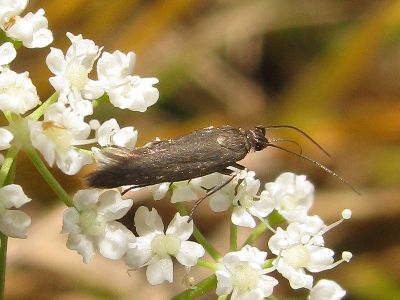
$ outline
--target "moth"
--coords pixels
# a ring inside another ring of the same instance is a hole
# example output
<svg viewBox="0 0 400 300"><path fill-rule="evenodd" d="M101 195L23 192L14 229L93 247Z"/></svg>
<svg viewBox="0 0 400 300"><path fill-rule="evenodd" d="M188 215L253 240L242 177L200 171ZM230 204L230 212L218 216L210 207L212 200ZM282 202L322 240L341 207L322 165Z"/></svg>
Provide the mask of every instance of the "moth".
<svg viewBox="0 0 400 300"><path fill-rule="evenodd" d="M282 140L269 140L265 137L266 129L285 128L290 128L300 132L327 154L327 152L308 135L296 127L287 125L275 126L256 126L252 129L247 130L227 125L219 127L208 127L171 139L154 141L142 147L131 149L110 147L104 151L105 161L96 171L88 175L87 181L89 186L99 188L113 188L123 186L142 187L167 182L174 182L187 180L217 172L231 176L233 171L227 167L245 168L237 162L244 158L248 153L262 150L269 146L288 152L311 162L347 184L341 177L323 165L314 160L303 155L281 147L272 142Z"/></svg>
<svg viewBox="0 0 400 300"><path fill-rule="evenodd" d="M203 176L215 172L230 175L232 171L226 168L230 166L243 169L237 162L244 158L250 151L260 151L270 144L265 136L265 128L257 125L254 129L246 130L229 126L221 127L211 127L200 129L188 134L173 139L154 141L145 146L134 149L116 148L110 148L104 152L108 162L87 177L89 186L101 188L111 188L128 185L143 187L160 183L181 181Z"/></svg>

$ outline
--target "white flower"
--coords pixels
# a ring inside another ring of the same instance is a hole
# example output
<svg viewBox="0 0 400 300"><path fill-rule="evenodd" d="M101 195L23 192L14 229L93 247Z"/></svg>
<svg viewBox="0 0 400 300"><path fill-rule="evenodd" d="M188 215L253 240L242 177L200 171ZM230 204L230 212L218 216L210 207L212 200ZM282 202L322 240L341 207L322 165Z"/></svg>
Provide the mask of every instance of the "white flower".
<svg viewBox="0 0 400 300"><path fill-rule="evenodd" d="M28 3L28 0L4 0L0 1L0 25L4 30L3 26L12 18L19 15L26 7Z"/></svg>
<svg viewBox="0 0 400 300"><path fill-rule="evenodd" d="M9 148L11 146L10 143L13 139L14 138L12 133L6 129L4 128L0 128L0 150L4 150Z"/></svg>
<svg viewBox="0 0 400 300"><path fill-rule="evenodd" d="M90 80L88 75L92 69L94 63L100 54L101 50L93 41L87 39L83 39L81 35L75 36L68 32L66 36L70 39L72 44L67 51L65 57L60 49L53 48L45 60L51 72L57 76L49 78L50 82L56 91L60 92L60 100L64 102L68 102L74 109L78 113L84 116L92 114L92 108L91 103L87 100L92 100L98 98L105 92L98 81Z"/></svg>
<svg viewBox="0 0 400 300"><path fill-rule="evenodd" d="M216 291L217 295L227 295L232 293L231 300L248 300L250 299L255 300L261 300L271 295L274 287L278 282L274 277L264 275L270 271L262 268L268 253L260 251L257 248L246 245L240 251L227 253L222 259L219 264L219 268L216 272L217 280L217 287Z"/></svg>
<svg viewBox="0 0 400 300"><path fill-rule="evenodd" d="M153 185L149 187L151 192L152 192L153 199L157 201L162 199L168 191L170 186L170 182L166 182L164 183Z"/></svg>
<svg viewBox="0 0 400 300"><path fill-rule="evenodd" d="M44 13L45 13L43 9L40 9L34 14L30 12L22 18L17 17L12 25L7 28L6 32L7 36L17 40L21 41L25 47L30 48L40 48L45 47L50 44L53 40L52 32L48 29L48 22L46 17L44 17Z"/></svg>
<svg viewBox="0 0 400 300"><path fill-rule="evenodd" d="M27 234L26 232L31 223L30 217L25 213L21 211L17 210L11 210L12 207L18 208L22 206L22 205L31 201L24 193L21 186L15 184L11 184L0 188L0 231L4 234L11 237L22 238L26 238Z"/></svg>
<svg viewBox="0 0 400 300"><path fill-rule="evenodd" d="M62 103L55 103L45 112L44 121L39 121L29 120L28 124L29 128L32 145L40 151L47 162L51 167L55 163L66 175L74 175L81 169L83 165L91 163L92 159L91 155L85 151L81 151L73 145L89 144L96 140L87 139L90 133L90 126L82 121L81 117L76 115L75 111L70 108L65 107Z"/></svg>
<svg viewBox="0 0 400 300"><path fill-rule="evenodd" d="M4 69L0 74L0 110L5 111L9 111L18 114L22 114L33 108L37 106L40 102L36 89L29 77L29 73L25 72L20 74L14 72L8 69Z"/></svg>
<svg viewBox="0 0 400 300"><path fill-rule="evenodd" d="M274 262L277 269L281 274L289 280L290 285L293 289L304 288L312 289L313 277L305 272L307 270L310 272L318 272L332 268L338 264L334 262L333 257L334 253L331 249L324 247L324 241L322 235L326 230L327 227L318 216L314 216L306 218L304 223L295 222L289 224L286 230L278 227L276 232L269 240L268 245L272 252L279 256Z"/></svg>
<svg viewBox="0 0 400 300"><path fill-rule="evenodd" d="M85 263L89 263L97 249L103 257L111 259L119 259L125 254L129 240L134 239L133 234L122 224L115 220L123 217L129 210L133 203L133 199L122 199L120 193L114 190L107 190L100 194L98 190L92 189L87 190L81 190L76 193L73 199L74 207L67 208L64 213L62 233L68 233L67 247L72 250L76 250L82 257Z"/></svg>
<svg viewBox="0 0 400 300"><path fill-rule="evenodd" d="M110 146L115 145L121 147L132 149L135 146L137 138L137 131L132 126L128 127L120 128L116 120L114 118L105 122L98 128L97 135L98 143L102 146Z"/></svg>
<svg viewBox="0 0 400 300"><path fill-rule="evenodd" d="M154 78L141 78L138 76L131 75L135 60L135 55L131 52L125 54L119 51L112 53L104 52L100 58L97 65L97 71L99 80L104 87L109 97L111 103L118 108L142 112L146 111L148 107L152 105L158 100L159 94L158 90L152 86L158 82L158 79Z"/></svg>
<svg viewBox="0 0 400 300"><path fill-rule="evenodd" d="M306 176L302 175L297 175L288 172L282 174L273 182L265 184L265 190L261 194L261 198L270 203L269 206L274 208L287 220L291 222L294 221L300 221L307 216L308 211L312 205L313 201L314 186L310 182L306 180Z"/></svg>
<svg viewBox="0 0 400 300"><path fill-rule="evenodd" d="M102 82L108 84L106 85L110 87L118 85L127 77L131 75L136 61L136 56L134 52L129 52L125 54L118 50L112 53L107 52L103 52L97 64L98 77Z"/></svg>
<svg viewBox="0 0 400 300"><path fill-rule="evenodd" d="M172 190L171 203L188 202L198 200L201 196L201 191L199 191L199 188L195 185L195 181L191 180L190 181L186 181L174 182L172 185Z"/></svg>
<svg viewBox="0 0 400 300"><path fill-rule="evenodd" d="M181 216L177 212L164 234L164 227L160 216L154 208L150 211L144 206L137 208L134 219L136 230L140 236L130 243L126 255L126 262L129 267L136 268L147 265L146 275L148 282L153 285L159 284L164 281L173 282L173 265L171 256L173 256L183 265L189 267L194 266L197 262L198 258L204 255L205 251L201 245L191 241L187 241L192 234L193 230L193 221L188 222L189 216Z"/></svg>
<svg viewBox="0 0 400 300"><path fill-rule="evenodd" d="M310 300L339 300L343 298L346 294L346 291L341 288L335 281L323 279L319 281L318 281L316 285L311 289L310 294L308 298Z"/></svg>
<svg viewBox="0 0 400 300"><path fill-rule="evenodd" d="M15 49L12 43L8 42L6 42L0 46L0 66L3 66L8 64L13 61L17 54ZM0 72L2 69L3 68L0 68Z"/></svg>
<svg viewBox="0 0 400 300"><path fill-rule="evenodd" d="M61 125L66 128L73 132L77 139L82 140L86 139L90 133L91 129L90 125L85 122L83 116L79 114L71 107L61 102L56 102L47 108L44 113L44 122L52 122Z"/></svg>
<svg viewBox="0 0 400 300"><path fill-rule="evenodd" d="M256 224L253 216L261 220L273 211L273 207L269 207L269 202L264 199L265 198L258 199L257 193L260 186L260 181L254 178L255 172L243 170L236 174L234 178L226 185L216 192L208 196L211 209L216 212L224 211L233 205L233 210L231 219L234 224L241 226L254 228ZM194 196L188 197L196 200L194 191L197 192L197 200L201 194L205 195L205 190L211 190L216 187L221 186L229 180L229 176L217 173L213 173L202 177L193 179L190 182L193 195Z"/></svg>
<svg viewBox="0 0 400 300"><path fill-rule="evenodd" d="M238 187L236 188L237 192L233 200L234 207L231 219L233 224L246 227L254 228L256 224L253 216L261 220L265 217L272 212L273 208L270 207L268 202L263 198L258 199L260 200L255 200L258 191L260 186L260 181L254 178L255 174L254 172L245 172Z"/></svg>
<svg viewBox="0 0 400 300"><path fill-rule="evenodd" d="M235 188L238 183L238 177L235 177L233 180L216 192L208 196L210 208L215 212L220 212L225 211L231 207L235 196ZM213 173L208 175L197 178L191 180L191 184L193 188L197 192L201 192L200 196L205 196L206 190L210 190L225 183L229 180L229 176L224 175L219 173Z"/></svg>

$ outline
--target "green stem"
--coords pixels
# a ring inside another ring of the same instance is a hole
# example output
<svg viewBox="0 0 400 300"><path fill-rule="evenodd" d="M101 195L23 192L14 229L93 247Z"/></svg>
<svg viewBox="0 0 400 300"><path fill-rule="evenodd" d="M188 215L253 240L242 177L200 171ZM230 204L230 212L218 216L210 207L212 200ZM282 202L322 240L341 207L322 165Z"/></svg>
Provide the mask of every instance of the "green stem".
<svg viewBox="0 0 400 300"><path fill-rule="evenodd" d="M36 151L36 150L31 147L28 147L25 149L26 153L38 171L42 176L55 193L68 207L72 207L73 203L71 199L67 193L54 177L48 169Z"/></svg>
<svg viewBox="0 0 400 300"><path fill-rule="evenodd" d="M230 225L230 251L236 251L237 249L237 226L231 222Z"/></svg>
<svg viewBox="0 0 400 300"><path fill-rule="evenodd" d="M223 300L227 299L227 296L229 295L222 295L217 298L219 300Z"/></svg>
<svg viewBox="0 0 400 300"><path fill-rule="evenodd" d="M246 240L244 244L244 245L248 244L250 245L272 225L277 225L283 223L285 220L278 212L274 210L267 218L264 222L262 222L255 227L255 228Z"/></svg>
<svg viewBox="0 0 400 300"><path fill-rule="evenodd" d="M0 231L0 244L1 242L0 249L0 299L4 299L5 281L6 263L7 245L8 241L8 237L2 233Z"/></svg>
<svg viewBox="0 0 400 300"><path fill-rule="evenodd" d="M49 106L57 101L59 96L58 92L56 92L52 95L44 102L34 111L28 116L28 117L32 119L37 120L43 115L45 111Z"/></svg>
<svg viewBox="0 0 400 300"><path fill-rule="evenodd" d="M203 280L195 286L188 289L183 292L172 298L172 300L183 300L192 299L199 296L203 295L207 292L216 288L217 283L217 279L215 275L211 275Z"/></svg>
<svg viewBox="0 0 400 300"><path fill-rule="evenodd" d="M273 261L276 259L267 259L264 263L262 267L263 269L267 269L272 267L273 265Z"/></svg>
<svg viewBox="0 0 400 300"><path fill-rule="evenodd" d="M9 123L12 123L13 119L12 118L12 113L8 111L3 111L3 113L5 117Z"/></svg>
<svg viewBox="0 0 400 300"><path fill-rule="evenodd" d="M93 109L97 108L100 105L106 103L109 99L108 95L106 93L104 94L100 97L99 98L92 101L92 105Z"/></svg>
<svg viewBox="0 0 400 300"><path fill-rule="evenodd" d="M250 245L252 245L256 239L264 233L268 227L266 221L257 225L245 241L243 246L247 244Z"/></svg>
<svg viewBox="0 0 400 300"><path fill-rule="evenodd" d="M18 149L16 147L12 147L10 148L9 148L6 154L3 164L0 169L0 186L3 186L5 182L12 167L14 160L18 153Z"/></svg>
<svg viewBox="0 0 400 300"><path fill-rule="evenodd" d="M198 266L207 268L213 271L216 271L218 267L218 264L214 262L212 262L202 259L198 259L197 263L196 265Z"/></svg>
<svg viewBox="0 0 400 300"><path fill-rule="evenodd" d="M221 254L209 243L205 237L197 227L198 226L194 226L194 229L193 234L196 239L205 249L215 261L217 261L221 258Z"/></svg>
<svg viewBox="0 0 400 300"><path fill-rule="evenodd" d="M221 257L221 256L217 250L209 243L205 237L195 225L194 224L193 235L196 239L198 243L200 243L215 261L218 261ZM187 213L186 209L182 203L175 203L175 206L178 212L182 215L187 215Z"/></svg>
<svg viewBox="0 0 400 300"><path fill-rule="evenodd" d="M9 171L5 181L5 185L7 185L13 183L15 181L16 167L16 160L13 160L12 164Z"/></svg>

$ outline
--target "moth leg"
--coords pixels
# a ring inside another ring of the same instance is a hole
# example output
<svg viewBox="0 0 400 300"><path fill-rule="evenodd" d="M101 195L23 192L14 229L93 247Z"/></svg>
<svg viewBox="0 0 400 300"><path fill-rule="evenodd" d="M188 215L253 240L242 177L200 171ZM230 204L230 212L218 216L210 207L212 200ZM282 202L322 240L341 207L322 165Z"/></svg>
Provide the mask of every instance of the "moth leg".
<svg viewBox="0 0 400 300"><path fill-rule="evenodd" d="M130 187L126 189L121 192L121 196L125 195L126 193L135 188L139 186L130 186Z"/></svg>
<svg viewBox="0 0 400 300"><path fill-rule="evenodd" d="M148 184L144 184L142 185L133 185L126 189L121 192L121 196L125 195L128 192L133 189L138 188L149 186Z"/></svg>
<svg viewBox="0 0 400 300"><path fill-rule="evenodd" d="M219 171L216 172L219 173L221 174L224 175L232 176L235 172L236 171L232 170L226 168L224 169L223 169ZM214 189L216 187L208 188L201 186L201 188L207 192L208 192ZM189 181L190 182L191 178Z"/></svg>
<svg viewBox="0 0 400 300"><path fill-rule="evenodd" d="M234 172L236 171L232 170L225 168L226 169L219 170L218 173L225 175L232 176Z"/></svg>
<svg viewBox="0 0 400 300"><path fill-rule="evenodd" d="M190 212L188 222L190 222L193 218L194 213L196 209L203 200L213 194L220 190L228 184L235 178L237 174L236 173L232 174L231 172L230 177L230 178L223 183L212 188L207 191L206 195L197 200L196 201Z"/></svg>
<svg viewBox="0 0 400 300"><path fill-rule="evenodd" d="M231 166L241 170L245 170L247 168L237 163L233 163Z"/></svg>

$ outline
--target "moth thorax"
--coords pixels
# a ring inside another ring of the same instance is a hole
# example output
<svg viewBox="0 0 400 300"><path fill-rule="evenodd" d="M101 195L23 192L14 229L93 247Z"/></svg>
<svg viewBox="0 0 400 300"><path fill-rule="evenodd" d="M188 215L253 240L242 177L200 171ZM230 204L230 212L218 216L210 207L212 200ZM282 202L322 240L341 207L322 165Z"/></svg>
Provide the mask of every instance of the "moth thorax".
<svg viewBox="0 0 400 300"><path fill-rule="evenodd" d="M246 135L250 145L250 150L253 151L258 151L262 150L267 147L270 144L265 136L265 127L261 126L257 126L253 129L251 129L246 132Z"/></svg>

